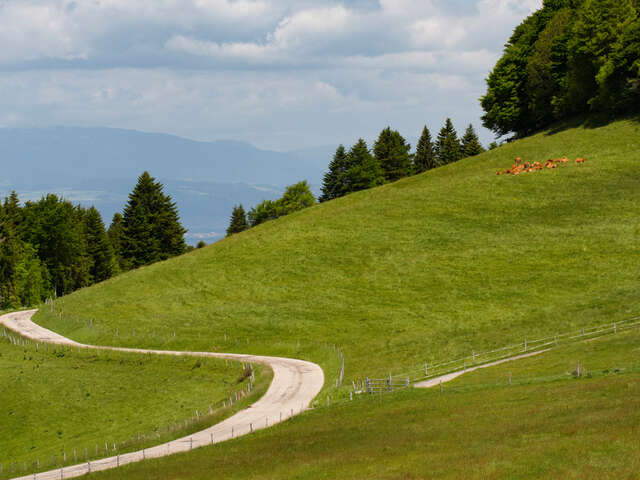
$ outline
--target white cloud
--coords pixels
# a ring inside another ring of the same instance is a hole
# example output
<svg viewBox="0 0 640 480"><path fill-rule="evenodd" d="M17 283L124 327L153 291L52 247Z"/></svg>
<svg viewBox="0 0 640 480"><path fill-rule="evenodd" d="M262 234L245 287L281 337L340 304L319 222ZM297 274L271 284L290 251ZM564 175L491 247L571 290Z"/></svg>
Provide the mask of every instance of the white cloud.
<svg viewBox="0 0 640 480"><path fill-rule="evenodd" d="M426 122L436 129L445 115L478 125L480 112L477 100L484 90L484 78L502 52L502 47L516 25L541 5L542 0L385 0L373 1L319 0L0 0L0 103L0 125L102 125L172 133L199 139L227 138L251 141L262 146L281 149L350 141L359 136L374 135L378 127L388 124L409 133Z"/></svg>
<svg viewBox="0 0 640 480"><path fill-rule="evenodd" d="M439 46L452 47L459 45L466 37L467 33L464 24L464 20L460 21L455 19L451 19L432 17L426 19L420 20L414 23L411 28L411 36L412 44L419 48Z"/></svg>

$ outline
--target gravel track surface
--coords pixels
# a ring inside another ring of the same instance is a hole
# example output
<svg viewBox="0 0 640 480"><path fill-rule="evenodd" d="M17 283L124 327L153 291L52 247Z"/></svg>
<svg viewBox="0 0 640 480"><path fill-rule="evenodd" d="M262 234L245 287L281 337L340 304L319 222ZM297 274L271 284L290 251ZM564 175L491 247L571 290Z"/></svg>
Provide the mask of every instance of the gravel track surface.
<svg viewBox="0 0 640 480"><path fill-rule="evenodd" d="M16 478L15 480L54 480L77 477L90 472L105 470L151 458L157 458L224 441L262 429L288 419L308 408L321 389L324 383L324 375L322 369L316 364L296 359L228 353L151 350L87 345L76 342L40 326L30 320L37 310L10 313L0 317L0 324L24 337L38 342L74 346L82 348L138 353L150 353L164 355L223 358L250 363L257 363L268 365L275 373L266 394L248 408L209 428L182 438L143 450L83 463L54 470Z"/></svg>

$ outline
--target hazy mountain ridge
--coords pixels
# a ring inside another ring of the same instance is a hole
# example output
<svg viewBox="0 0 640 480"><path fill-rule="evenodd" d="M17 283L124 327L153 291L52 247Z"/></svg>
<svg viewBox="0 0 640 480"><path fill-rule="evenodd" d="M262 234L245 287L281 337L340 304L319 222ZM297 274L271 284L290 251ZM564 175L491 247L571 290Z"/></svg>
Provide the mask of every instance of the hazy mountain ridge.
<svg viewBox="0 0 640 480"><path fill-rule="evenodd" d="M305 179L317 190L329 159L322 158L322 148L291 152L279 152L259 149L247 143L232 141L200 142L170 135L108 128L53 127L52 128L0 129L0 194L5 195L15 188L23 200L35 199L47 192L57 193L74 202L95 205L102 213L105 223L109 223L113 213L122 209L138 175L146 169L165 184L165 190L177 202L184 225L189 229L188 238L191 242L199 238L212 239L224 233L233 205L241 202L248 208L264 199L278 198L286 185Z"/></svg>

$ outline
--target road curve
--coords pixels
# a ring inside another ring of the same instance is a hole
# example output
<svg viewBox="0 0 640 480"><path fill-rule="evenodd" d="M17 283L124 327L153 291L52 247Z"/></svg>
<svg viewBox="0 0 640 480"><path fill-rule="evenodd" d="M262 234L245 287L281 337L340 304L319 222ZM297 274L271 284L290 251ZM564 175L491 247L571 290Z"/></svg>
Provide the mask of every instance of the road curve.
<svg viewBox="0 0 640 480"><path fill-rule="evenodd" d="M305 410L320 391L324 383L324 375L322 369L314 363L295 359L227 353L150 350L86 345L76 342L40 326L30 320L37 310L10 313L0 317L0 324L24 337L38 342L73 346L92 349L180 356L211 357L268 365L274 372L272 381L266 393L255 403L214 426L188 436L147 449L65 467L60 469L19 477L13 480L54 480L76 477L92 472L104 470L152 458L157 458L228 440L281 422Z"/></svg>

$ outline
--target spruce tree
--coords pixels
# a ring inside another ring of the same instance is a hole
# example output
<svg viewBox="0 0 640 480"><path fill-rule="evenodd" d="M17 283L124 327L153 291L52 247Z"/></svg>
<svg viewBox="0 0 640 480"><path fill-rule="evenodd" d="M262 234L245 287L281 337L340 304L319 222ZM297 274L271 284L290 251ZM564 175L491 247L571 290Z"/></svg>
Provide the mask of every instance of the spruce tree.
<svg viewBox="0 0 640 480"><path fill-rule="evenodd" d="M115 263L117 264L119 270L125 271L130 269L130 265L124 260L122 250L122 239L124 235L124 221L121 213L117 212L113 216L111 224L108 229L107 232L114 256Z"/></svg>
<svg viewBox="0 0 640 480"><path fill-rule="evenodd" d="M349 168L346 176L347 180L346 184L349 192L353 192L370 188L380 185L384 183L384 174L381 166L379 162L370 152L364 139L359 139L357 143L351 148L348 154Z"/></svg>
<svg viewBox="0 0 640 480"><path fill-rule="evenodd" d="M456 130L455 129L450 118L447 118L445 124L440 131L436 143L436 154L438 165L444 165L458 161L461 157L461 149Z"/></svg>
<svg viewBox="0 0 640 480"><path fill-rule="evenodd" d="M409 175L411 170L410 146L398 131L392 131L389 126L381 131L377 140L374 145L374 155L381 167L386 181L392 182Z"/></svg>
<svg viewBox="0 0 640 480"><path fill-rule="evenodd" d="M90 272L92 283L100 282L109 278L113 275L114 263L114 256L113 249L103 223L100 213L92 206L87 212L85 218L85 231L87 246L87 252L91 261Z"/></svg>
<svg viewBox="0 0 640 480"><path fill-rule="evenodd" d="M138 179L137 185L129 195L129 199L123 213L123 223L124 233L121 244L123 257L134 267L148 264L182 254L186 251L186 245L184 239L185 230L181 224L176 204L172 201L170 196L164 194L162 184L158 182L145 171Z"/></svg>
<svg viewBox="0 0 640 480"><path fill-rule="evenodd" d="M464 135L461 140L461 148L463 157L469 157L477 155L485 151L481 144L472 124L470 124L467 128Z"/></svg>
<svg viewBox="0 0 640 480"><path fill-rule="evenodd" d="M413 163L414 165L414 173L420 173L438 167L435 151L430 132L426 125L425 125L418 143Z"/></svg>
<svg viewBox="0 0 640 480"><path fill-rule="evenodd" d="M348 189L346 183L346 174L349 166L346 149L342 144L337 149L329 166L329 170L325 174L323 178L322 194L319 199L320 203L337 198L344 195Z"/></svg>
<svg viewBox="0 0 640 480"><path fill-rule="evenodd" d="M226 234L228 236L247 230L249 227L247 220L246 212L241 204L234 207L232 213L229 226L227 229Z"/></svg>

